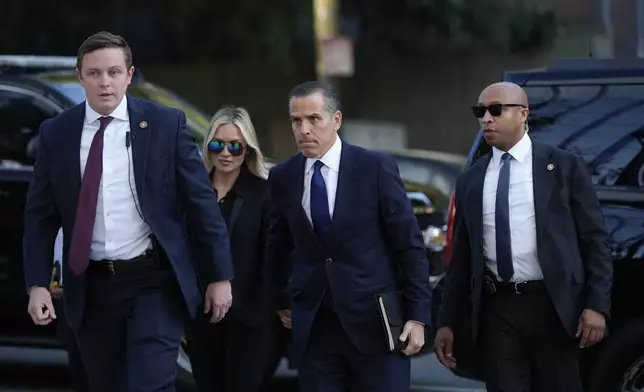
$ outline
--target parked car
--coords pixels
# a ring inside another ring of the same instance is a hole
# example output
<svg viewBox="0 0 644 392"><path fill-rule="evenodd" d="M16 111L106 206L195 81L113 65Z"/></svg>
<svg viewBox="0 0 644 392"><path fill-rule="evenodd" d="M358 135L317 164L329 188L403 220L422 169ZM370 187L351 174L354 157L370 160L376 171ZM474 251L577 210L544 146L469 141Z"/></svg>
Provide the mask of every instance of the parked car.
<svg viewBox="0 0 644 392"><path fill-rule="evenodd" d="M582 351L582 375L588 391L594 392L643 390L644 386L644 302L637 300L641 293L639 285L644 282L644 60L631 61L585 59L581 60L562 60L545 69L505 73L504 80L522 85L528 95L531 111L528 119L530 136L536 140L574 152L583 158L587 165L600 202L609 236L608 244L613 258L614 270L611 317L608 321L608 336L603 342ZM468 156L468 168L490 149L479 131ZM476 366L462 366L468 362L460 359L456 374L472 378L478 378ZM451 253L450 244L454 212L453 202L449 211L447 254Z"/></svg>

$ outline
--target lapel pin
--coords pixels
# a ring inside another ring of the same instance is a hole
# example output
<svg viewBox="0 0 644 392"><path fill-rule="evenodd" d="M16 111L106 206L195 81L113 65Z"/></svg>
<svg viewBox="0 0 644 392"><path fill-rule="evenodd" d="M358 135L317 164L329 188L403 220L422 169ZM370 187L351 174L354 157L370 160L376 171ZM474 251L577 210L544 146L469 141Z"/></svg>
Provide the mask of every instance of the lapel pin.
<svg viewBox="0 0 644 392"><path fill-rule="evenodd" d="M146 121L142 121L139 123L139 127L143 129L146 128L147 128L148 124Z"/></svg>
<svg viewBox="0 0 644 392"><path fill-rule="evenodd" d="M554 164L551 163L547 165L547 169L548 171L552 171L554 168Z"/></svg>

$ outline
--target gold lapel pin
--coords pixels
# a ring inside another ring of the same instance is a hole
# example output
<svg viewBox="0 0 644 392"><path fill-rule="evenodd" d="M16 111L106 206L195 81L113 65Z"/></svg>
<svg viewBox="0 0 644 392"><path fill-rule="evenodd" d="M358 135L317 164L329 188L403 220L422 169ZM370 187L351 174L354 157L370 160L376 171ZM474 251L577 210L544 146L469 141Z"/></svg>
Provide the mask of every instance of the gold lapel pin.
<svg viewBox="0 0 644 392"><path fill-rule="evenodd" d="M551 163L547 165L547 169L548 171L552 171L554 168L554 164Z"/></svg>
<svg viewBox="0 0 644 392"><path fill-rule="evenodd" d="M142 121L139 123L139 127L143 129L146 128L147 128L148 124L146 121Z"/></svg>

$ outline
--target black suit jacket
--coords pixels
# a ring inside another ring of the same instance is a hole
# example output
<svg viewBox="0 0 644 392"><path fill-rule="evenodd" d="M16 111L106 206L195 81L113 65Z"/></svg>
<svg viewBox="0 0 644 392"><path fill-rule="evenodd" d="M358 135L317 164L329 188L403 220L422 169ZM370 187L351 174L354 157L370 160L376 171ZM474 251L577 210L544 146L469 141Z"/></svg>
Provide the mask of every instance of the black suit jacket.
<svg viewBox="0 0 644 392"><path fill-rule="evenodd" d="M563 325L570 335L574 337L581 312L586 308L597 310L609 317L613 266L607 241L607 235L599 203L584 162L581 158L567 151L533 140L533 174L538 256L547 289ZM472 338L476 341L484 265L482 250L483 233L482 216L482 192L486 169L490 159L491 153L480 159L457 180L455 195L456 210L451 262L446 275L443 300L439 315L439 326L449 326L460 331L464 327L458 324L463 318L463 309L469 309Z"/></svg>
<svg viewBox="0 0 644 392"><path fill-rule="evenodd" d="M232 189L236 195L228 223L228 227L235 278L231 282L233 297L233 303L228 317L246 325L257 325L266 322L268 314L266 284L264 266L266 239L268 223L268 182L243 169Z"/></svg>

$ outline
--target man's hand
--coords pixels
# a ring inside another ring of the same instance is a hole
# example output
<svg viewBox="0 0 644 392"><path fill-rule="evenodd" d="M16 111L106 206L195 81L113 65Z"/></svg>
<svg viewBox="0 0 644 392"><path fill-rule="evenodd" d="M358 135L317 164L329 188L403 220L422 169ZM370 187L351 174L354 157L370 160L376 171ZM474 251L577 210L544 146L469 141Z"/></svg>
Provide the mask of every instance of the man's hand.
<svg viewBox="0 0 644 392"><path fill-rule="evenodd" d="M403 351L404 354L408 356L418 353L425 343L424 326L418 322L409 320L405 324L399 339L402 342L408 341L406 347Z"/></svg>
<svg viewBox="0 0 644 392"><path fill-rule="evenodd" d="M601 341L604 335L605 327L605 317L602 313L589 309L584 309L580 317L576 335L577 338L581 337L580 344L580 348L589 347Z"/></svg>
<svg viewBox="0 0 644 392"><path fill-rule="evenodd" d="M35 325L47 325L57 318L56 316L50 292L45 287L33 287L29 292L29 297L28 312Z"/></svg>
<svg viewBox="0 0 644 392"><path fill-rule="evenodd" d="M285 309L277 311L281 321L285 328L290 329L292 328L292 317L290 309Z"/></svg>
<svg viewBox="0 0 644 392"><path fill-rule="evenodd" d="M204 307L204 313L212 312L211 323L215 323L221 321L228 311L232 304L232 300L231 285L229 281L221 281L209 284L206 289Z"/></svg>
<svg viewBox="0 0 644 392"><path fill-rule="evenodd" d="M456 361L453 355L453 344L454 340L453 331L448 327L442 327L437 330L435 341L435 345L434 350L436 355L439 360L445 367L450 368L456 368Z"/></svg>

